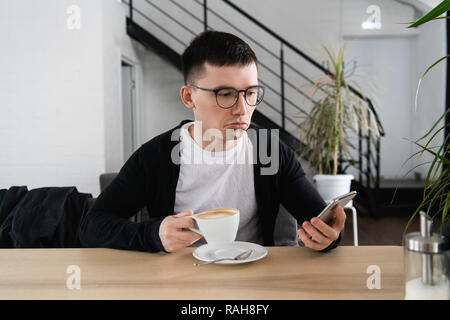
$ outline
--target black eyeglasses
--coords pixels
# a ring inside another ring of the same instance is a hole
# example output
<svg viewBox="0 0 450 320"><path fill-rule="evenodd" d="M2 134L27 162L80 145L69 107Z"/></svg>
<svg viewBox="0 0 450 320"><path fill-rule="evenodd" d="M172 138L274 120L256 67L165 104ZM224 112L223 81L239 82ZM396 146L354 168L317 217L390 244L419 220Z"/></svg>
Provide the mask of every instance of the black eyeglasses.
<svg viewBox="0 0 450 320"><path fill-rule="evenodd" d="M244 92L244 97L247 104L251 106L255 106L259 104L263 100L264 94L264 87L258 85L249 87L244 90L238 90L234 88L230 87L225 87L221 88L213 89L202 88L194 85L188 85L194 88L210 92L214 92L216 96L216 101L219 107L226 109L233 107L238 101L240 92Z"/></svg>

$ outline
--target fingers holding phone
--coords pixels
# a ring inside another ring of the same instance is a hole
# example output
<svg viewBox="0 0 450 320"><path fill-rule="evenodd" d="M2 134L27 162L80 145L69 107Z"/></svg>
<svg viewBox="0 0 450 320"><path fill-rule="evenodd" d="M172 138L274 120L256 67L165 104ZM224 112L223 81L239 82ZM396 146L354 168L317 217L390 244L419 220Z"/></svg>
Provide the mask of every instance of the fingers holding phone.
<svg viewBox="0 0 450 320"><path fill-rule="evenodd" d="M306 221L302 224L302 228L298 229L298 234L300 239L304 245L314 250L322 250L326 248L334 241L338 239L340 233L343 229L345 225L346 215L343 209L340 205L336 205L332 210L333 214L333 218L329 221L329 225L317 217L312 218L310 222Z"/></svg>
<svg viewBox="0 0 450 320"><path fill-rule="evenodd" d="M346 214L343 208L339 205L332 209L334 214L333 219L330 224L329 226L340 233L344 228L346 219Z"/></svg>

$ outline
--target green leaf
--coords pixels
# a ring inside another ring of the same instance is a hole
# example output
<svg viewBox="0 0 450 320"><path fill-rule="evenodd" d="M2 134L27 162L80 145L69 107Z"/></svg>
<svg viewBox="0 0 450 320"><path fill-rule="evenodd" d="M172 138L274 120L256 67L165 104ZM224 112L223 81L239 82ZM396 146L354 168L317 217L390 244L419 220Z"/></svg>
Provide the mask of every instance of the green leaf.
<svg viewBox="0 0 450 320"><path fill-rule="evenodd" d="M450 108L448 108L440 117L433 125L431 129L423 136L416 141L417 142L418 142L423 139L427 137L434 129L445 116L450 112Z"/></svg>
<svg viewBox="0 0 450 320"><path fill-rule="evenodd" d="M425 23L433 19L438 17L443 14L447 11L450 10L450 0L444 0L438 5L422 17L412 24L407 27L409 28L416 27Z"/></svg>
<svg viewBox="0 0 450 320"><path fill-rule="evenodd" d="M402 176L405 177L419 167L422 166L426 165L431 163L433 161L429 161L427 162L421 163L417 165L416 165L411 169Z"/></svg>
<svg viewBox="0 0 450 320"><path fill-rule="evenodd" d="M444 17L438 17L431 20L433 20L448 19L450 18L450 16L446 16Z"/></svg>
<svg viewBox="0 0 450 320"><path fill-rule="evenodd" d="M429 67L427 69L422 76L422 78L427 74L429 70L430 70L436 65L442 61L450 57L450 55L446 55L448 56L445 56L441 58L435 62Z"/></svg>
<svg viewBox="0 0 450 320"><path fill-rule="evenodd" d="M447 164L450 164L450 161L449 160L434 152L428 148L426 148L426 147L415 142L413 143L415 144L423 149L427 151L433 155L438 158L442 161Z"/></svg>
<svg viewBox="0 0 450 320"><path fill-rule="evenodd" d="M431 199L429 199L430 196L436 187L435 185L432 190L426 194L421 202L412 215L407 224L404 231L403 236L405 235L408 228L412 222L417 213L427 204L429 203L430 204L429 206L437 199L440 192L439 192ZM450 184L447 183L447 184L440 188L440 189L444 189L444 190L450 186ZM447 214L447 212L444 213ZM447 204L448 206L448 201Z"/></svg>
<svg viewBox="0 0 450 320"><path fill-rule="evenodd" d="M439 187L436 193L432 192L435 190L429 192L429 194L434 194L434 196L430 199L427 211L427 213L430 213L430 211L433 205L436 204L437 201L435 200L439 200L439 199L447 196L449 194L445 194L445 190L448 189L449 184L447 184L443 186ZM438 212L438 213L444 209L446 208L440 208L440 209Z"/></svg>
<svg viewBox="0 0 450 320"><path fill-rule="evenodd" d="M441 236L443 233L443 228L446 216L447 216L449 205L450 207L450 191L447 195L444 205L444 209L442 215L440 231Z"/></svg>
<svg viewBox="0 0 450 320"><path fill-rule="evenodd" d="M445 155L447 151L447 150L443 148L448 144L450 138L450 134L446 134L448 135L446 136L443 144L442 144L437 152L438 155L441 155L438 157L435 156L433 162L433 163L430 169L430 173L432 171L436 161L438 162L438 165L432 178L430 179L433 180L441 165L443 161L442 160ZM441 151L444 149L444 152ZM439 158L440 161L438 161L438 158ZM429 144L431 141L430 139ZM441 178L438 179L441 180Z"/></svg>

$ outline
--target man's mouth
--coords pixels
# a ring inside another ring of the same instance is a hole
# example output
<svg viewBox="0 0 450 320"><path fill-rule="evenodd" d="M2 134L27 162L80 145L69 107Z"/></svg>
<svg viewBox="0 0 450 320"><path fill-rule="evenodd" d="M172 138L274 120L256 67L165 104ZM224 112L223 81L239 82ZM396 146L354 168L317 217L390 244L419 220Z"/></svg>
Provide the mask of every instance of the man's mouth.
<svg viewBox="0 0 450 320"><path fill-rule="evenodd" d="M227 128L238 129L244 129L244 131L247 127L248 126L246 122L236 122L232 123L226 125Z"/></svg>

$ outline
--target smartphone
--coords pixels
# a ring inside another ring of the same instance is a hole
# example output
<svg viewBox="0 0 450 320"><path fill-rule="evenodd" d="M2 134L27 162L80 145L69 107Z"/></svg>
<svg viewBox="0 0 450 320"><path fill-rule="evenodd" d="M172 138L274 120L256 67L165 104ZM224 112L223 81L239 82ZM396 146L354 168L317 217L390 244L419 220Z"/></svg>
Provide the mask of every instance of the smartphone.
<svg viewBox="0 0 450 320"><path fill-rule="evenodd" d="M340 205L341 207L345 207L345 205L353 199L356 195L356 191L353 191L346 194L337 197L330 202L325 208L317 217L326 223L329 224L331 221L333 217L333 209L336 205Z"/></svg>

